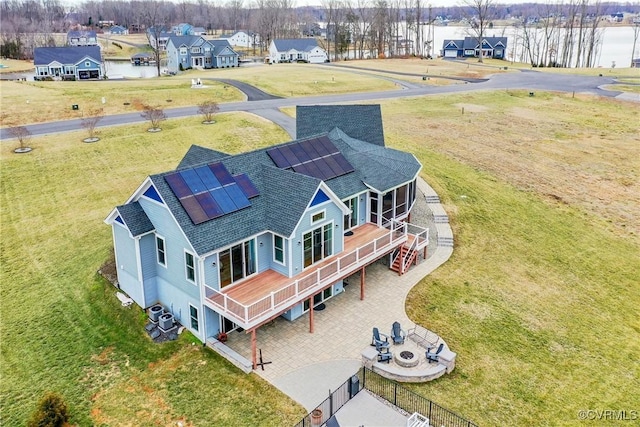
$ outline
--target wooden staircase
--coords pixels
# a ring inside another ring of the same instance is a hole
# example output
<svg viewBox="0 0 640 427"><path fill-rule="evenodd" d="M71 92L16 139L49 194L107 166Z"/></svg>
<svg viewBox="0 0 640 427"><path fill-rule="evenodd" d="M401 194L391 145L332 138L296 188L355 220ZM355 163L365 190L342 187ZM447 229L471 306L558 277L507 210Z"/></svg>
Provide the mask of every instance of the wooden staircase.
<svg viewBox="0 0 640 427"><path fill-rule="evenodd" d="M406 244L401 246L398 251L394 255L393 262L390 268L391 270L396 271L400 275L407 271L409 266L417 260L418 250L410 248Z"/></svg>

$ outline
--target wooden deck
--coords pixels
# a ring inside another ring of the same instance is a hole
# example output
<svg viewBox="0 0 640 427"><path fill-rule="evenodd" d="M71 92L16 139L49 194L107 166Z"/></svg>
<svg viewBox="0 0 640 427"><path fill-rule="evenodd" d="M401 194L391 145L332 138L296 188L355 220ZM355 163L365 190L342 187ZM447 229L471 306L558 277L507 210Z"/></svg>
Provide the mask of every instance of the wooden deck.
<svg viewBox="0 0 640 427"><path fill-rule="evenodd" d="M272 270L268 270L264 272L254 275L238 284L225 287L222 292L239 303L245 305L250 305L260 300L285 287L285 286L299 278L314 274L319 270L336 260L337 255L327 258L305 269L297 275L290 278ZM365 224L355 229L353 236L344 236L344 251L340 253L353 251L357 248L382 237L390 231L387 229L370 224Z"/></svg>
<svg viewBox="0 0 640 427"><path fill-rule="evenodd" d="M271 270L257 274L237 284L228 286L219 291L205 285L206 301L211 308L247 330L258 325L267 320L281 314L293 306L305 300L383 256L407 241L406 223L393 223L393 230L367 223L353 230L353 235L344 236L344 250L305 269L299 274L290 278Z"/></svg>

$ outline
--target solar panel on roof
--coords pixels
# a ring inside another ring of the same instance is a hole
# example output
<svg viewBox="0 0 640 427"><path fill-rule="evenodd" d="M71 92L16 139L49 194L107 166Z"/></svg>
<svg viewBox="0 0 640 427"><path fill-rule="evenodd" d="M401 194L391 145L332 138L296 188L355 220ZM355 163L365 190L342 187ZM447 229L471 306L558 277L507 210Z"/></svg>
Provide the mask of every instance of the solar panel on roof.
<svg viewBox="0 0 640 427"><path fill-rule="evenodd" d="M192 193L182 178L178 173L173 173L175 174L166 175L165 179L169 185L176 197L180 198L188 196L192 194Z"/></svg>
<svg viewBox="0 0 640 427"><path fill-rule="evenodd" d="M204 184L207 190L215 188L222 186L222 185L211 170L208 165L196 168L195 171L198 175Z"/></svg>
<svg viewBox="0 0 640 427"><path fill-rule="evenodd" d="M277 166L282 169L293 169L295 172L320 179L324 181L346 174L355 170L352 166L328 137L322 136L277 147L266 151Z"/></svg>
<svg viewBox="0 0 640 427"><path fill-rule="evenodd" d="M246 174L239 175L239 181L229 173L224 164L220 163L188 169L165 175L165 179L169 186L180 202L194 224L198 224L241 209L250 206L249 198L260 194Z"/></svg>
<svg viewBox="0 0 640 427"><path fill-rule="evenodd" d="M191 191L192 194L196 194L200 192L205 191L206 189L204 184L194 169L185 170L178 172L183 179Z"/></svg>
<svg viewBox="0 0 640 427"><path fill-rule="evenodd" d="M212 219L223 215L223 212L214 199L210 192L204 192L195 196L198 202L204 211L207 215L209 219Z"/></svg>
<svg viewBox="0 0 640 427"><path fill-rule="evenodd" d="M226 168L223 163L219 162L220 163L210 164L209 167L215 176L222 185L226 185L231 184L235 182L233 178Z"/></svg>
<svg viewBox="0 0 640 427"><path fill-rule="evenodd" d="M240 188L236 185L231 185L223 187L232 201L235 205L237 209L241 209L250 205L250 202Z"/></svg>
<svg viewBox="0 0 640 427"><path fill-rule="evenodd" d="M235 205L227 193L224 189L224 187L219 188L209 191L222 210L224 215L233 212L237 210Z"/></svg>
<svg viewBox="0 0 640 427"><path fill-rule="evenodd" d="M182 204L190 218L194 224L199 224L208 220L209 218L195 197L196 196L191 195L180 199L181 204Z"/></svg>
<svg viewBox="0 0 640 427"><path fill-rule="evenodd" d="M246 174L241 174L233 177L247 198L251 198L259 195L259 191L251 181Z"/></svg>
<svg viewBox="0 0 640 427"><path fill-rule="evenodd" d="M305 150L302 146L301 144L293 144L289 146L291 150L301 163L303 163L312 160L312 158Z"/></svg>
<svg viewBox="0 0 640 427"><path fill-rule="evenodd" d="M271 158L278 168L282 168L285 169L291 166L291 164L287 161L282 153L279 149L280 148L275 148L273 149L267 150L267 153Z"/></svg>

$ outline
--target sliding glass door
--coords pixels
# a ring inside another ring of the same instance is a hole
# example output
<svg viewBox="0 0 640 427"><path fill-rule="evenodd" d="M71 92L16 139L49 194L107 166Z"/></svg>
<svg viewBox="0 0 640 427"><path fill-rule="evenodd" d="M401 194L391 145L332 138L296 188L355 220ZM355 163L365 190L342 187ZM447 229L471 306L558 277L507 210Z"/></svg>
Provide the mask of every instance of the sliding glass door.
<svg viewBox="0 0 640 427"><path fill-rule="evenodd" d="M332 255L332 224L330 223L304 234L303 238L304 246L303 244L304 266L305 268L323 259L328 256Z"/></svg>

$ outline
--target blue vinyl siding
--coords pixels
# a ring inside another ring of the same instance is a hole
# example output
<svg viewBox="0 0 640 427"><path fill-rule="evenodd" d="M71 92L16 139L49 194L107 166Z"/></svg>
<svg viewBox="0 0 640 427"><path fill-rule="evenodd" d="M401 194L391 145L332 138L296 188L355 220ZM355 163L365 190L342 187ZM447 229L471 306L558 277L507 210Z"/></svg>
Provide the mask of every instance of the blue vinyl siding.
<svg viewBox="0 0 640 427"><path fill-rule="evenodd" d="M204 340L204 330L202 316L200 319L200 330L196 331L191 328L189 305L190 304L197 308L199 316L203 315L202 307L199 296L195 297L189 293L184 292L174 286L170 283L161 278L157 278L157 284L158 300L163 306L173 314L175 318L180 324L188 329L203 342Z"/></svg>
<svg viewBox="0 0 640 427"><path fill-rule="evenodd" d="M294 233L292 251L293 275L295 276L303 271L303 235L308 232L333 220L333 255L337 254L343 250L343 214L340 208L334 202L330 201L310 208L306 211ZM311 217L324 210L326 212L325 219L315 224L311 225ZM299 246L297 242L302 242Z"/></svg>
<svg viewBox="0 0 640 427"><path fill-rule="evenodd" d="M138 276L137 263L138 257L136 253L135 239L131 238L127 229L119 224L115 223L113 227L115 239L115 248L119 287L136 302L140 306L144 305L141 282Z"/></svg>
<svg viewBox="0 0 640 427"><path fill-rule="evenodd" d="M165 249L167 268L156 268L157 278L173 284L176 289L191 296L199 301L199 291L197 286L187 280L185 266L185 249L191 252L193 252L181 231L170 214L167 208L144 198L140 198L139 202L150 220L154 224L157 233L165 239L166 245ZM196 282L198 279L198 258L195 259L196 275ZM155 243L151 247L150 256L155 257ZM167 301L159 295L160 302ZM194 306L199 307L199 302Z"/></svg>
<svg viewBox="0 0 640 427"><path fill-rule="evenodd" d="M140 250L140 256L142 271L144 292L145 294L145 304L147 308L157 302L158 302L156 287L157 263L155 238L155 234L151 233L141 237L139 242Z"/></svg>
<svg viewBox="0 0 640 427"><path fill-rule="evenodd" d="M220 323L220 315L214 311L207 307L202 307L203 311L201 315L203 320L201 322L202 325L205 325L206 333L206 338L212 337L216 337L218 332L222 330Z"/></svg>

